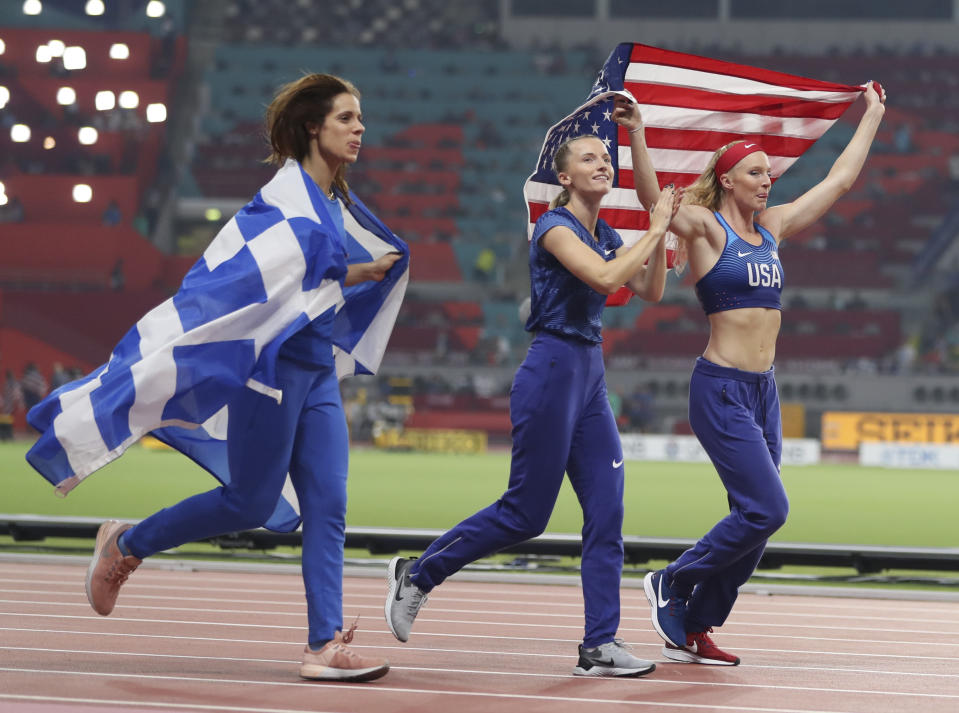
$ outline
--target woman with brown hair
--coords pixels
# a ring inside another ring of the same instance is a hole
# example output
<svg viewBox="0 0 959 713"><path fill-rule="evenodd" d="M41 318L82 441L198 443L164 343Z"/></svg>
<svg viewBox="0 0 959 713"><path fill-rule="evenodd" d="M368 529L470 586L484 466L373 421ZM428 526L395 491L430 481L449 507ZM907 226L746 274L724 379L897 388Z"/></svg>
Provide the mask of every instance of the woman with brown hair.
<svg viewBox="0 0 959 713"><path fill-rule="evenodd" d="M229 408L225 447L229 478L221 487L186 499L133 525L110 521L101 526L87 577L88 600L100 615L112 612L121 585L145 557L190 542L265 525L275 511L288 473L297 495L303 527L302 567L308 608L308 640L299 674L307 679L357 681L377 679L390 669L387 660L359 655L348 647L356 624L343 634L342 581L349 441L334 362L333 326L343 287L366 281L381 281L401 255L390 252L370 262L348 264L343 216L337 202L351 203L344 170L357 160L364 132L358 90L349 82L327 74L311 74L282 87L266 112L272 162L282 166L272 181L226 225L185 279L179 294L185 302L196 281L214 279L225 253L233 255L248 249L255 260L271 252L270 241L283 241L296 260L261 266L254 284L226 271L215 295L225 303L253 291L249 314L269 303L270 314L248 318L246 342L266 341L257 330L281 311L289 314L239 381L241 387L223 394L223 404ZM275 295L308 296L305 308ZM327 301L309 302L313 294L327 293ZM186 449L182 450L216 474L221 475ZM186 322L190 311L180 308L178 316Z"/></svg>

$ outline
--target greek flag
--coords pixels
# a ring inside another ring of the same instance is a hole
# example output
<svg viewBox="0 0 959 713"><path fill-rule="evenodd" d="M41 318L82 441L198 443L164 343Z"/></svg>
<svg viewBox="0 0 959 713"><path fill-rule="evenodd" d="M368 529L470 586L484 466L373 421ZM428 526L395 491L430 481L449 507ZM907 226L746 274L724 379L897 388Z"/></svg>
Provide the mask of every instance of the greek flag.
<svg viewBox="0 0 959 713"><path fill-rule="evenodd" d="M288 337L331 308L336 309L333 340L337 372L341 378L358 373L376 373L408 284L409 249L351 193L352 205L330 201L295 161L289 160L260 192L224 226L186 276L178 292L139 320L116 346L107 363L85 377L60 387L28 413L28 422L41 433L26 460L64 495L94 471L115 459L148 432L192 458L225 484L230 482L225 439L230 400L242 388L252 388L279 400L283 397L275 382L275 363L281 345ZM391 252L403 253L383 280L342 288L341 280L347 263L369 262ZM290 482L267 527L286 532L300 523ZM345 245L335 226L330 210L341 210L347 235Z"/></svg>

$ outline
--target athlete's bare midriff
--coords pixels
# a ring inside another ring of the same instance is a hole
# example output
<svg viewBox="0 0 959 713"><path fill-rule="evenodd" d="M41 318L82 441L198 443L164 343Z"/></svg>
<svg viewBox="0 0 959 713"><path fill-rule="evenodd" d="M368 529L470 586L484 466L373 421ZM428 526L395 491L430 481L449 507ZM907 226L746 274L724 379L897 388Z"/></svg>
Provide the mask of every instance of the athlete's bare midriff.
<svg viewBox="0 0 959 713"><path fill-rule="evenodd" d="M719 365L754 372L768 371L773 366L777 339L781 324L781 311L777 309L757 307L717 312L709 315L710 329L710 338L703 356L708 360Z"/></svg>

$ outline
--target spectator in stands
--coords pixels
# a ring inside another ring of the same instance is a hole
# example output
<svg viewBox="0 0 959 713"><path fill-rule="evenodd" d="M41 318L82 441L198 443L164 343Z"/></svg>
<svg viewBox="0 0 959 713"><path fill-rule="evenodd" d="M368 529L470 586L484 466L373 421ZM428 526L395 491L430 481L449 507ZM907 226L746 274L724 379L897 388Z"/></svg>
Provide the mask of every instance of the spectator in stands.
<svg viewBox="0 0 959 713"><path fill-rule="evenodd" d="M10 434L12 436L13 415L24 408L24 394L21 383L16 377L12 370L7 369L5 373L5 379L2 394L2 415L7 418L3 420L11 425Z"/></svg>
<svg viewBox="0 0 959 713"><path fill-rule="evenodd" d="M22 388L25 408L28 410L41 401L48 392L48 383L42 374L34 363L30 361L25 368L20 381Z"/></svg>
<svg viewBox="0 0 959 713"><path fill-rule="evenodd" d="M680 250L687 254L698 297L710 321L710 336L704 354L697 359L689 390L689 423L713 462L728 493L731 512L691 548L664 569L647 574L644 584L655 628L666 643L662 653L672 660L694 663L736 665L740 659L718 648L709 636L713 627L722 625L733 607L739 586L748 580L760 560L767 539L785 522L789 504L780 477L782 428L772 360L781 322L782 267L779 258L780 241L800 232L820 218L854 183L861 170L884 113L885 94L870 82L863 93L866 109L852 138L834 163L825 179L792 202L766 209L772 181L768 157L757 141L735 141L716 150L699 179L689 187L670 228L680 239ZM613 112L629 128L637 194L646 206L657 200L659 185L645 143L642 119L637 105L622 101Z"/></svg>
<svg viewBox="0 0 959 713"><path fill-rule="evenodd" d="M498 501L468 518L434 541L419 559L394 558L388 568L389 591L384 609L392 633L401 641L407 641L417 613L432 589L468 563L543 533L567 471L584 513L582 572L586 628L574 674L590 676L637 676L651 672L655 665L634 656L616 635L620 619L619 591L623 557L622 533L624 468L619 435L607 396L601 339L601 317L607 296L626 284L638 295L653 302L661 299L665 283L665 232L674 208L674 188L664 188L652 213L650 229L633 247L625 248L620 235L599 217L600 202L611 190L614 175L608 150L596 136L573 137L556 150L553 168L564 190L535 225L529 248L531 311L525 328L535 335L525 360L514 377L510 398L513 444L509 488Z"/></svg>
<svg viewBox="0 0 959 713"><path fill-rule="evenodd" d="M51 389L54 390L73 380L71 376L60 362L54 362L51 377Z"/></svg>
<svg viewBox="0 0 959 713"><path fill-rule="evenodd" d="M121 585L144 558L188 542L264 525L275 511L288 472L297 494L303 525L303 571L308 609L308 640L299 674L304 678L345 681L368 681L384 675L390 667L385 659L363 656L348 647L356 625L342 633L342 578L349 441L332 352L333 307L295 330L303 316L299 301L287 327L263 350L251 379L230 398L226 443L229 483L153 514L133 527L115 520L100 527L87 581L88 600L96 611L105 616L113 610ZM306 279L350 285L366 281L381 281L400 255L394 252L367 263L346 264L344 229L339 201L350 201L344 169L357 160L363 133L358 90L351 83L331 75L313 73L282 87L267 110L267 130L272 149L271 162L282 166L274 185L293 186L301 192L282 196L296 216L322 211L330 226L327 233L321 232L315 219L298 233L260 233L253 241L310 240L315 263L310 265ZM281 212L265 198L266 188L241 213L245 226L266 211ZM238 284L222 283L225 301L249 288L241 270ZM194 269L187 277L194 291L202 279ZM259 241L258 259L262 260L271 243ZM311 179L319 190L312 196L304 179ZM272 371L271 384L257 382ZM309 219L294 216L288 223L305 222ZM327 199L331 206L317 205Z"/></svg>

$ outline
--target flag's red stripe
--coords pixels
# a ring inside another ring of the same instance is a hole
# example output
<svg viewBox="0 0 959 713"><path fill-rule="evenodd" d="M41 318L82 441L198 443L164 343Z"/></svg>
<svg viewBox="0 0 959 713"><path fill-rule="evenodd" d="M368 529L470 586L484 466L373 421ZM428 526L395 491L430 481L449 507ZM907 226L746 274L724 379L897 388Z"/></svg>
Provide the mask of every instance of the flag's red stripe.
<svg viewBox="0 0 959 713"><path fill-rule="evenodd" d="M640 103L694 109L704 109L733 112L744 112L781 117L793 117L831 119L836 119L842 114L851 102L821 102L792 97L778 97L759 94L740 95L710 91L694 88L648 83L626 82L626 87ZM721 89L721 84L717 84L717 89Z"/></svg>
<svg viewBox="0 0 959 713"><path fill-rule="evenodd" d="M799 157L813 144L813 140L790 137L713 131L670 129L647 127L645 131L646 144L650 148L679 149L686 150L713 151L730 142L742 139L758 140L770 155ZM621 125L618 129L618 143L623 146L629 146L629 136Z"/></svg>
<svg viewBox="0 0 959 713"><path fill-rule="evenodd" d="M800 90L848 92L862 91L860 87L831 83L779 72L688 54L670 51L654 47L634 43L631 50L630 61L656 64L690 69L743 78Z"/></svg>

